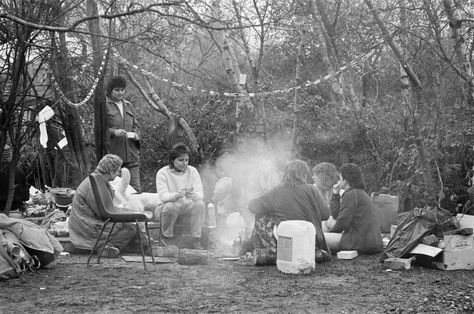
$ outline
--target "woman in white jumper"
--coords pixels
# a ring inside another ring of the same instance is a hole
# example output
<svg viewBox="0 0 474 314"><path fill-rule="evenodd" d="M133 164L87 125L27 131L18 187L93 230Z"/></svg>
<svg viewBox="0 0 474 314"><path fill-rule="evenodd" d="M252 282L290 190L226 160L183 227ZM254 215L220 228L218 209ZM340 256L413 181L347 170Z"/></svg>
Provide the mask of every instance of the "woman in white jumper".
<svg viewBox="0 0 474 314"><path fill-rule="evenodd" d="M188 165L190 150L186 145L180 143L173 146L170 152L169 164L158 171L156 177L156 184L159 203L156 212L160 214L161 220L162 231L165 242L174 237L174 227L178 216L183 216L190 225L188 247L195 249L201 249L200 241L201 235L201 230L205 215L205 205L203 199L203 190L201 178L196 168L192 166Z"/></svg>

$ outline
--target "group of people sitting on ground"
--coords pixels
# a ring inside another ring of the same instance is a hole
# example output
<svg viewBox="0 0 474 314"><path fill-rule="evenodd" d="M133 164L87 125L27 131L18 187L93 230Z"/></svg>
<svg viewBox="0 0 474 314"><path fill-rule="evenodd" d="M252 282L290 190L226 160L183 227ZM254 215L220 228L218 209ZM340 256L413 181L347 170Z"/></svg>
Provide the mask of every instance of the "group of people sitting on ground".
<svg viewBox="0 0 474 314"><path fill-rule="evenodd" d="M312 223L316 230L316 250L318 262L329 260L332 253L342 250L356 250L360 253L376 253L382 249L382 237L373 202L364 190L363 176L360 167L352 163L344 164L339 171L331 163L320 163L313 168L313 184L307 183L310 172L307 162L295 160L286 164L280 184L249 202L248 208L255 216L255 223L251 240L254 248L267 249L276 256L277 240L274 234L274 228L281 222L287 220L304 220ZM156 177L157 193L150 193L157 197L153 215L161 223L162 233L166 243L174 237L174 227L179 216L185 217L190 227L187 248L202 249L200 239L205 217L205 205L201 178L196 168L188 165L190 152L186 145L177 144L170 151L169 164L158 171ZM69 224L71 242L78 248L91 250L103 224L98 214L89 179L87 177L78 187L74 197ZM105 257L116 257L124 250L132 250L138 246L138 236L146 237L145 233L137 234L134 223L123 223L116 226L103 253ZM109 154L100 159L95 172L103 176L106 181L111 181L121 174L122 160L117 155ZM112 195L116 192L109 185L109 191Z"/></svg>
<svg viewBox="0 0 474 314"><path fill-rule="evenodd" d="M275 253L277 240L273 234L273 228L285 220L304 220L313 223L316 229L316 251L321 260L328 260L331 253L340 250L356 250L362 253L371 253L382 249L382 237L372 201L365 191L361 169L356 164L344 164L338 173L335 166L329 163L320 163L313 168L313 186L307 182L311 172L305 161L295 160L287 164L280 184L248 203L248 210L256 216L250 244L255 248L263 248ZM122 174L122 185L114 188L109 184L109 191L116 201L117 207L128 207L134 210L150 210L154 212L154 218L160 223L164 243L174 239L175 225L181 215L189 226L189 236L185 244L188 248L201 249L201 232L205 217L205 207L202 182L197 169L189 165L190 148L183 144L174 145L169 154L169 164L158 171L156 175L156 193L141 193L139 174L139 164L140 135L133 105L123 98L126 85L125 77L117 76L109 79L106 88L106 128L107 134L105 144L108 154L99 161L95 173L102 175L107 181L111 181ZM72 204L72 209L69 221L70 238L73 245L78 248L91 250L103 224L97 210L90 181L87 177L77 188ZM104 256L113 257L118 256L123 250L136 248L138 236L146 237L143 231L138 234L133 224L123 223L117 225L110 236L110 241L104 249ZM127 192L127 188L133 188L134 194Z"/></svg>
<svg viewBox="0 0 474 314"><path fill-rule="evenodd" d="M203 199L203 189L200 176L196 168L188 165L190 150L185 144L177 144L170 150L170 161L168 165L160 169L156 176L157 193L146 193L156 201L152 209L155 219L160 221L163 236L166 242L174 237L174 227L179 216L184 216L190 225L189 238L185 243L187 247L194 249L202 249L200 241L205 212L205 207ZM99 214L89 178L87 176L75 191L69 222L70 241L76 248L90 250L92 249L104 223ZM110 235L110 240L104 248L103 257L118 257L122 251L136 251L139 246L138 236L142 237L144 244L148 243L145 232L141 230L138 235L134 223L118 223ZM122 167L122 159L115 154L107 154L99 162L94 172L104 177L107 182L113 181L116 177L121 175ZM107 227L98 245L99 249L103 246L106 238L110 232L111 225ZM116 192L109 183L109 193L114 197ZM140 200L140 194L136 194L136 200ZM117 208L117 210L130 210L125 208ZM130 209L143 210L135 207Z"/></svg>
<svg viewBox="0 0 474 314"><path fill-rule="evenodd" d="M358 165L351 163L344 164L338 172L335 166L329 163L323 163L316 165L313 169L313 175L314 185L308 184L309 168L305 161L295 160L287 164L280 184L261 196L251 201L248 206L250 211L255 214L255 224L252 241L256 248L267 249L270 255L276 256L277 240L274 234L274 228L281 222L287 220L302 220L311 222L315 226L316 232L315 250L317 263L329 260L332 253L342 250L355 250L363 254L371 254L380 251L383 245L380 227L372 200L365 191L362 172Z"/></svg>

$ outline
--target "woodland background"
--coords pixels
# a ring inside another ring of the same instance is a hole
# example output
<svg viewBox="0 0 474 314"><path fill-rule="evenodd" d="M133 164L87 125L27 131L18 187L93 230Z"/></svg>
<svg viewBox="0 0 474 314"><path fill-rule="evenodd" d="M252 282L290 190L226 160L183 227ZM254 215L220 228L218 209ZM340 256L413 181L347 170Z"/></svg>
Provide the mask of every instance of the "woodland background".
<svg viewBox="0 0 474 314"><path fill-rule="evenodd" d="M472 120L474 107L474 76L472 68L474 41L474 3L466 0L363 0L291 0L188 0L177 1L69 0L5 0L0 2L0 135L0 155L6 143L13 148L12 166L18 165L28 172L36 188L53 187L75 187L94 167L103 153L104 84L109 75L125 75L129 81L126 98L134 104L140 124L142 155L141 177L143 190L153 192L156 170L168 163L167 150L176 141L186 141L195 150L191 162L201 170L209 200L215 181L223 175L239 175L242 185L254 174L277 170L289 158L301 158L312 166L324 160L339 165L346 162L357 162L364 171L368 191L401 195L400 211L438 203L454 212L468 200L474 161ZM57 113L47 124L49 139L46 149L40 145L37 114L47 104ZM65 136L69 144L62 149L56 145ZM13 183L14 170L11 166L10 177Z"/></svg>

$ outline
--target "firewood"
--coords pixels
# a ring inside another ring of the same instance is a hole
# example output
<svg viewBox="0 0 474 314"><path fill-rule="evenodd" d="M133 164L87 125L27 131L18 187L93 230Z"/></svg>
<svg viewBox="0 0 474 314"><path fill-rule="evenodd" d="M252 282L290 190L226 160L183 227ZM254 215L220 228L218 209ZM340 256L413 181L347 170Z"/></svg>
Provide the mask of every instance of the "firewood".
<svg viewBox="0 0 474 314"><path fill-rule="evenodd" d="M210 258L208 252L205 250L180 249L178 253L178 261L177 259L178 264L185 265L205 265L209 264L209 260Z"/></svg>

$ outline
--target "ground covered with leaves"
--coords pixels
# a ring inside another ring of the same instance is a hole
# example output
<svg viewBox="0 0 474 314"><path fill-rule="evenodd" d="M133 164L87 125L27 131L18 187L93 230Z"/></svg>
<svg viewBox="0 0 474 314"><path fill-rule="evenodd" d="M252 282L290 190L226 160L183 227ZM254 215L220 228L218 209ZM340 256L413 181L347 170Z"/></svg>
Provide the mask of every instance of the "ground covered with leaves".
<svg viewBox="0 0 474 314"><path fill-rule="evenodd" d="M358 313L449 313L470 312L474 311L474 272L465 270L447 271L418 267L403 271L387 271L380 262L378 256L360 256L352 260L335 260L317 267L313 273L308 275L290 275L279 272L276 266L249 266L240 261L224 261L216 258L208 265L180 265L175 262L155 264L147 263L148 269L146 273L141 262L126 262L121 259L104 259L100 265L96 264L89 268L85 265L87 256L72 254L68 256L61 256L55 268L26 273L19 278L1 282L0 313L74 313L181 312L211 312Z"/></svg>

